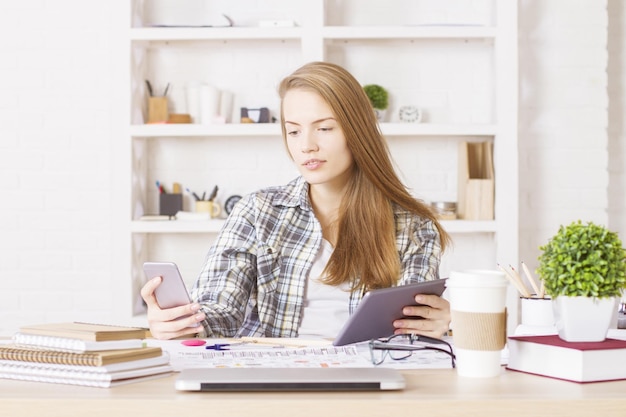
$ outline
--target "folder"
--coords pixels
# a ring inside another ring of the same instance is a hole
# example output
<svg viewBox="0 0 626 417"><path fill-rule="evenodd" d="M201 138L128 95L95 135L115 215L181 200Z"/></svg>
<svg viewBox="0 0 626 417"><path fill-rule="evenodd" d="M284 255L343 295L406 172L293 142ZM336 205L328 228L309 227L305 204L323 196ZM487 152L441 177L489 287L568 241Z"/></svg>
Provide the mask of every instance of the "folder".
<svg viewBox="0 0 626 417"><path fill-rule="evenodd" d="M458 202L457 211L459 219L470 220L492 220L494 216L494 201L495 183L493 163L493 144L489 142L463 142L459 144L458 161Z"/></svg>

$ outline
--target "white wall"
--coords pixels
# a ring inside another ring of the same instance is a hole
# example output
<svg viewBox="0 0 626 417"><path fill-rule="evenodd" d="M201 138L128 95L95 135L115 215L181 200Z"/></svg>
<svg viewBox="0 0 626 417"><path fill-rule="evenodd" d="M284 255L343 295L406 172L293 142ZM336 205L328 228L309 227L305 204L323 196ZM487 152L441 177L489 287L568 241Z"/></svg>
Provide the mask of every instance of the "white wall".
<svg viewBox="0 0 626 417"><path fill-rule="evenodd" d="M573 3L561 0L521 0L519 4L520 20L520 117L519 121L520 177L520 259L535 269L540 247L557 231L559 226L579 219L605 224L609 222L608 204L609 173L607 169L609 158L607 72L607 33L608 19L605 1L582 1ZM623 192L612 188L612 195ZM624 217L623 213L612 213L617 216ZM616 50L618 59L623 53Z"/></svg>
<svg viewBox="0 0 626 417"><path fill-rule="evenodd" d="M110 184L111 161L110 144L113 139L112 97L117 82L112 76L112 61L116 54L112 42L112 22L120 17L114 14L116 2L69 0L57 1L25 0L0 2L0 312L0 334L9 335L20 324L45 321L89 319L107 321L112 300L110 258L112 246L110 216L111 189Z"/></svg>
<svg viewBox="0 0 626 417"><path fill-rule="evenodd" d="M44 321L77 320L108 322L116 295L111 292L111 277L120 272L111 270L110 261L115 243L111 238L110 202L115 194L110 184L115 162L110 143L119 139L115 103L120 74L114 60L118 54L120 27L126 26L127 10L124 1L70 0L23 0L0 3L0 212L0 335L9 335L22 324ZM539 247L561 224L578 218L612 224L626 237L623 153L625 130L623 123L624 81L624 24L626 13L620 0L610 0L611 18L607 19L606 2L593 0L572 3L565 0L520 0L520 259L533 266ZM607 24L611 23L608 40L612 55L610 61L606 54ZM606 92L607 82L611 82L608 97Z"/></svg>

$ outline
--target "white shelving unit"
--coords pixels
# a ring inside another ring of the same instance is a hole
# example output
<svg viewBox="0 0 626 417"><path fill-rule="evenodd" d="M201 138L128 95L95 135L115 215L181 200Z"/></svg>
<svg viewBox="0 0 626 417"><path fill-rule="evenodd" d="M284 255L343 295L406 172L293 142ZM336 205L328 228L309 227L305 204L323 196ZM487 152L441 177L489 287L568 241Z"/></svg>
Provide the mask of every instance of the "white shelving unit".
<svg viewBox="0 0 626 417"><path fill-rule="evenodd" d="M415 180L412 163L402 158L407 147L427 143L426 149L416 150L415 155L441 147L443 152L454 150L459 141L493 141L495 172L495 219L491 221L447 221L443 223L455 240L467 240L473 251L484 253L487 266L495 267L495 262L517 265L518 261L517 77L517 3L513 0L485 0L476 15L483 15L476 24L433 24L419 20L416 24L373 24L367 21L367 7L375 18L380 2L315 0L284 3L298 26L285 28L237 27L237 10L223 12L234 18L236 28L210 28L150 27L146 17L154 2L129 0L130 23L125 54L128 66L126 136L114 145L119 197L116 201L117 228L114 232L118 251L113 262L117 263L119 295L116 305L118 320L145 325L139 291L144 279L141 267L144 260L155 260L158 245L175 236L178 243L191 239L196 246L200 242L204 254L224 220L147 222L138 220L141 214L156 211L155 175L163 175L167 180L182 172L194 181L193 165L204 152L221 154L209 176L237 181L225 161L247 158L259 173L249 175L265 185L292 178L295 172L271 171L252 160L255 146L282 149L279 124L169 125L145 125L146 95L144 80L150 78L157 86L171 81L176 88L204 76L218 79L235 94L235 114L239 105L267 103L273 114L277 114L278 99L269 84L278 82L280 78L307 61L326 60L343 65L365 84L370 80L389 85L390 93L397 98L397 104L406 103L414 94L409 68L399 77L394 77L398 69L389 67L387 54L398 50L398 66L432 65L431 72L443 70L463 76L464 67L455 72L441 64L461 59L488 72L477 77L490 85L475 91L477 106L469 105L465 116L460 105L455 105L457 118L448 117L443 110L433 112L431 120L418 124L391 122L381 124L381 129L389 140L392 153L397 146L401 167ZM462 262L462 249L455 249L446 262L453 267L472 267L470 252ZM447 172L437 173L441 178L456 178L456 155L452 151ZM223 188L240 193L251 191L240 184L229 187L228 182ZM517 322L517 308L509 308L510 328ZM203 258L199 258L187 269L197 272ZM178 108L183 101L180 95L172 98ZM246 73L255 71L260 74L247 81ZM176 161L185 155L191 159L182 165ZM511 293L510 306L516 307L516 295ZM243 20L254 21L254 9ZM427 7L415 0L409 7ZM453 194L448 180L446 197ZM358 16L353 18L352 8L359 8ZM245 71L233 64L249 66L249 71ZM419 191L420 184L408 184ZM455 1L445 6L453 10ZM338 11L329 12L330 7L339 7ZM410 62L413 54L419 62ZM206 171L199 170L199 175L208 175ZM223 8L228 3L216 1ZM283 153L275 158L287 159Z"/></svg>

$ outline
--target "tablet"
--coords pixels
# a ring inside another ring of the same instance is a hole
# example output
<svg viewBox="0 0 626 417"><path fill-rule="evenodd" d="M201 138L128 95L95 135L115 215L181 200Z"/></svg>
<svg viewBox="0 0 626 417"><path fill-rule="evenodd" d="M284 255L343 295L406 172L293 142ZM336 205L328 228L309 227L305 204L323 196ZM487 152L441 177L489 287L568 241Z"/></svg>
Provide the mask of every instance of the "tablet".
<svg viewBox="0 0 626 417"><path fill-rule="evenodd" d="M357 308L335 338L333 345L338 346L384 337L391 336L394 331L393 320L407 317L402 314L403 307L418 305L415 301L415 294L432 294L440 296L445 289L445 279L438 279L411 284L388 288L373 290L365 294Z"/></svg>

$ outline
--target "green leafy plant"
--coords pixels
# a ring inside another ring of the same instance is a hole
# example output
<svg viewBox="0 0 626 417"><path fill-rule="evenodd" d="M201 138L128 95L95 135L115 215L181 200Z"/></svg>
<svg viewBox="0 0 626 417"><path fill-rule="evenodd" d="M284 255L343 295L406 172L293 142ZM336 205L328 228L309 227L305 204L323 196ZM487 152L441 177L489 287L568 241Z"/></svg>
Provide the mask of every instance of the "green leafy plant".
<svg viewBox="0 0 626 417"><path fill-rule="evenodd" d="M375 84L367 84L363 88L371 103L374 109L383 110L387 109L389 104L388 99L388 94L387 90L383 87L379 85Z"/></svg>
<svg viewBox="0 0 626 417"><path fill-rule="evenodd" d="M585 225L579 220L567 226L561 225L558 231L547 243L539 248L543 252L538 258L540 262L537 272L545 286L546 293L554 299L559 296L576 296L602 298L618 297L626 287L626 253L617 234L610 231L605 227L589 222Z"/></svg>

